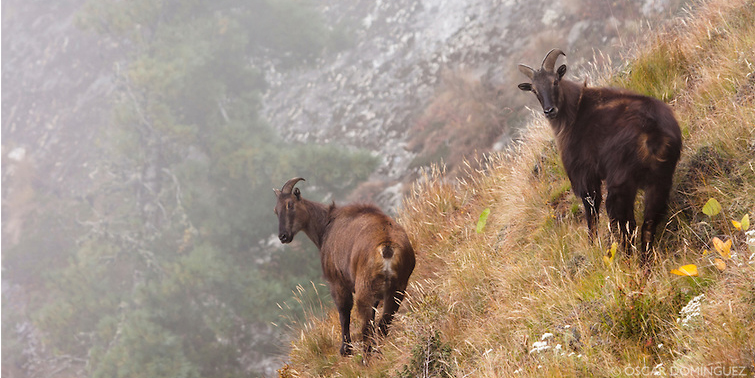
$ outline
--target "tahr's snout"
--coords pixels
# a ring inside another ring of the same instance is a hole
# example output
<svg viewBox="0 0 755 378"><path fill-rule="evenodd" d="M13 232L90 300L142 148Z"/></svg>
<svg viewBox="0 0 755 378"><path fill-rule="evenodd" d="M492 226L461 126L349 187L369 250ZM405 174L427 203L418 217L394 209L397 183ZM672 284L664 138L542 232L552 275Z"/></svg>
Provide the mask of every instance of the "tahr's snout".
<svg viewBox="0 0 755 378"><path fill-rule="evenodd" d="M293 238L291 234L287 232L283 231L285 232L280 232L278 236L280 241L284 244L290 243L291 242Z"/></svg>

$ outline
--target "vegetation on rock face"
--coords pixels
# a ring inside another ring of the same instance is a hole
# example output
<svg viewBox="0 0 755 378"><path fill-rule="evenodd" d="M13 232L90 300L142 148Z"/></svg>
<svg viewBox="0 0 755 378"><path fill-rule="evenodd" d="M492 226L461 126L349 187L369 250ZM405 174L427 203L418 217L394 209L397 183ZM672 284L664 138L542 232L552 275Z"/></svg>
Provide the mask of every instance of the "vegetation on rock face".
<svg viewBox="0 0 755 378"><path fill-rule="evenodd" d="M463 173L465 159L469 159L480 151L490 151L499 137L511 131L506 123L512 110L500 106L496 88L456 73L447 72L443 77L443 81L432 102L409 130L410 138L406 148L417 155L408 168L415 169L443 161L450 175L454 175Z"/></svg>
<svg viewBox="0 0 755 378"><path fill-rule="evenodd" d="M713 0L695 4L688 17L661 31L621 69L600 81L660 97L672 104L684 134L684 150L677 170L667 221L658 232L656 261L648 276L641 271L637 256L614 255L605 213L601 216L599 241L591 245L577 204L552 142L552 135L544 120L534 119L517 150L492 156L467 178L452 184L439 169L427 171L404 204L400 218L417 250L418 260L404 306L378 356L364 366L360 358L336 358L337 320L332 314L307 318L307 331L293 341L290 362L279 371L281 376L479 376L609 376L705 374L755 374L755 305L755 232L749 222L755 214L755 64L755 3L745 0L731 1ZM720 209L707 203L714 197ZM478 226L487 211L483 228Z"/></svg>

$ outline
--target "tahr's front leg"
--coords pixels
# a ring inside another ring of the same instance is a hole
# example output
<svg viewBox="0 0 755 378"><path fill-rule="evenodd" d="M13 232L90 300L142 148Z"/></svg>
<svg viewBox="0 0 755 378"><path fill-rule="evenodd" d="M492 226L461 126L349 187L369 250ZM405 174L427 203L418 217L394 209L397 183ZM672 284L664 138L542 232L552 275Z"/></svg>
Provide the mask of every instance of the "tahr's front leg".
<svg viewBox="0 0 755 378"><path fill-rule="evenodd" d="M590 242L593 243L597 237L597 226L600 208L602 201L602 194L599 186L598 189L585 192L581 196L585 212L585 216L589 233Z"/></svg>

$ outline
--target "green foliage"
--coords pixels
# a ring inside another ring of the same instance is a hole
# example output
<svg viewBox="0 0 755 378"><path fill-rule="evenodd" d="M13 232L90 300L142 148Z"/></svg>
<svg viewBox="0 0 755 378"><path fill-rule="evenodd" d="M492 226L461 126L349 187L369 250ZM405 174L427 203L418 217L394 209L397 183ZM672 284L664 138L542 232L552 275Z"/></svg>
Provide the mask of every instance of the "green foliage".
<svg viewBox="0 0 755 378"><path fill-rule="evenodd" d="M9 292L14 289L7 286L4 286L2 293L2 310L1 314L2 318L1 326L2 331L1 335L2 339L2 365L4 370L11 366L23 366L24 361L23 352L25 345L19 340L17 326L20 321L16 306L9 299L5 292Z"/></svg>
<svg viewBox="0 0 755 378"><path fill-rule="evenodd" d="M482 212L479 217L476 229L476 231L478 234L483 232L484 229L487 221L487 219L490 213L490 209L488 208L487 208L482 211Z"/></svg>
<svg viewBox="0 0 755 378"><path fill-rule="evenodd" d="M225 377L255 374L245 363L254 356L281 352L280 331L270 325L281 320L279 304L291 299L291 290L300 283L320 279L319 257L310 243L274 252L263 246L263 240L276 232L277 221L272 212L275 198L271 190L295 175L308 178L307 198L343 197L373 171L378 160L368 153L335 147L287 144L259 114L265 81L254 62L271 59L280 68L293 67L345 43L342 36L325 25L310 3L290 0L244 2L239 0L137 1L89 0L76 20L81 27L102 33L102 38L129 48L128 62L116 68L117 87L113 95L113 123L98 136L102 162L91 162L97 173L81 198L62 200L38 196L50 206L29 225L29 231L16 247L3 251L3 266L12 282L23 284L31 299L27 310L48 351L87 361L88 372L94 377Z"/></svg>
<svg viewBox="0 0 755 378"><path fill-rule="evenodd" d="M612 332L619 337L638 341L661 340L665 337L665 331L670 323L668 322L681 307L678 300L669 300L663 293L653 292L648 289L637 287L638 282L630 281L626 287L618 287L617 292L617 299L611 312L609 313L612 319Z"/></svg>
<svg viewBox="0 0 755 378"><path fill-rule="evenodd" d="M114 340L106 349L97 348L93 350L93 366L92 377L145 378L160 377L183 378L200 377L199 373L189 362L184 354L180 337L149 320L149 316L143 311L136 311L127 319Z"/></svg>
<svg viewBox="0 0 755 378"><path fill-rule="evenodd" d="M258 12L248 12L243 18L244 24L251 25L253 38L255 43L278 52L272 56L278 60L284 68L291 67L303 61L314 58L324 49L335 51L350 44L347 40L346 33L341 29L334 30L327 27L320 16L313 8L311 3L292 0L275 0L273 1L257 1L260 7Z"/></svg>
<svg viewBox="0 0 755 378"><path fill-rule="evenodd" d="M427 378L432 377L454 377L453 369L450 364L452 348L441 340L441 334L437 329L434 333L430 333L419 343L412 348L412 358L410 363L404 366L398 373L398 378L404 378L423 377Z"/></svg>
<svg viewBox="0 0 755 378"><path fill-rule="evenodd" d="M68 340L68 344L63 344L56 346L62 351L78 355L86 354L89 340L78 338L71 339L70 335L93 335L100 326L101 320L115 315L122 298L118 289L120 282L131 274L130 269L133 265L124 259L116 266L107 262L117 251L112 244L88 242L83 243L68 265L45 280L49 291L55 294L42 303L39 310L33 316L36 325L45 330L53 342Z"/></svg>
<svg viewBox="0 0 755 378"><path fill-rule="evenodd" d="M186 32L197 34L196 42L204 43L211 42L231 44L230 48L237 48L241 51L250 46L256 56L263 54L277 61L283 68L296 66L309 59L317 57L323 50L336 51L352 44L345 25L328 26L310 2L291 0L256 0L249 2L234 0L195 0L172 4L166 1L148 0L139 0L126 3L112 0L90 0L76 20L79 25L104 33L127 38L139 44L147 43L161 34L183 41L187 37ZM196 28L192 30L170 28L179 20L184 20L201 14L195 21L204 23L205 28ZM239 44L239 38L243 38L244 43Z"/></svg>

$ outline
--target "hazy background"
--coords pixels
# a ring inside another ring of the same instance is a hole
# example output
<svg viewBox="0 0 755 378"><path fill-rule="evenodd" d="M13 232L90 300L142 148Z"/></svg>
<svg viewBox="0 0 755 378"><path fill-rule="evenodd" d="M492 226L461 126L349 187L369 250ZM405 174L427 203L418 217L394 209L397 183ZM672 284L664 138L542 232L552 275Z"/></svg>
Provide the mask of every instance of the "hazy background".
<svg viewBox="0 0 755 378"><path fill-rule="evenodd" d="M581 76L591 65L619 65L639 33L680 11L683 0L562 0L558 1L478 0L314 1L296 0L2 0L2 368L4 377L224 377L272 375L284 359L292 327L306 309L329 308L330 299L322 283L317 251L303 235L284 249L277 240L272 190L296 175L308 179L299 185L307 199L329 201L372 200L393 213L422 168L443 160L451 177L463 175L463 160L487 151L506 148L517 137L534 100L514 87L521 79L516 62L536 66L552 46L566 51L571 75Z"/></svg>

